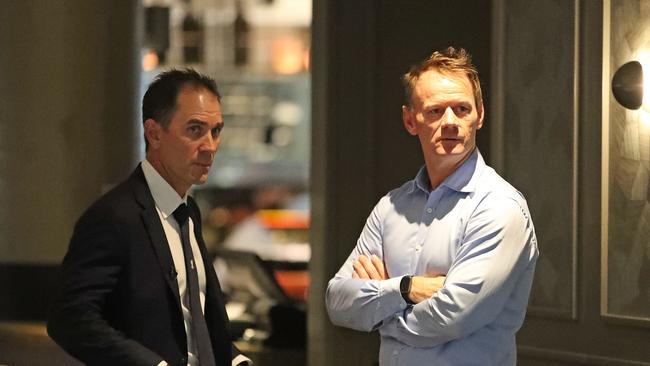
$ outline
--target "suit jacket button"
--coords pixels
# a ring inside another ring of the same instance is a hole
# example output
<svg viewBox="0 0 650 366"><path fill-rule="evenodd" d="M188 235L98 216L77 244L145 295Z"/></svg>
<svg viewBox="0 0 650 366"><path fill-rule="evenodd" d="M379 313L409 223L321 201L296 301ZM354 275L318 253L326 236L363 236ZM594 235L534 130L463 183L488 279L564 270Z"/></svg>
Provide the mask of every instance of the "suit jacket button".
<svg viewBox="0 0 650 366"><path fill-rule="evenodd" d="M179 361L179 366L187 366L187 358L181 358Z"/></svg>

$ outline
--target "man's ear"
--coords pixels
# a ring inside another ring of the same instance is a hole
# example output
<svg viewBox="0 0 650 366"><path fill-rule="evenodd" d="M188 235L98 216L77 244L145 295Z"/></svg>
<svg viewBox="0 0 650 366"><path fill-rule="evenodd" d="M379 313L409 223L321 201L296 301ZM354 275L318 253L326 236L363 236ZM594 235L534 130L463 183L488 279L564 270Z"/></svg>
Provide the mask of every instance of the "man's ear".
<svg viewBox="0 0 650 366"><path fill-rule="evenodd" d="M150 118L144 122L144 134L150 148L157 149L160 145L161 134L162 130L162 126Z"/></svg>
<svg viewBox="0 0 650 366"><path fill-rule="evenodd" d="M477 129L481 129L482 125L483 127L484 114L485 110L484 109L484 103L481 103L481 106L478 111L478 118Z"/></svg>
<svg viewBox="0 0 650 366"><path fill-rule="evenodd" d="M417 135L417 130L415 117L415 113L407 105L403 105L402 108L402 115L403 123L405 128L409 133L410 134L414 136Z"/></svg>

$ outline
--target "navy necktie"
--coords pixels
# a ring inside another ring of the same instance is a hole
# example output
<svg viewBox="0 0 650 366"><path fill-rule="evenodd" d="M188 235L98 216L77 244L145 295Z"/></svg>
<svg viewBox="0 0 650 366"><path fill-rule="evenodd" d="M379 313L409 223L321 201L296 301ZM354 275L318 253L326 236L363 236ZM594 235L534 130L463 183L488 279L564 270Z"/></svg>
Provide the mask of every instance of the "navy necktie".
<svg viewBox="0 0 650 366"><path fill-rule="evenodd" d="M191 325L194 342L197 347L199 362L201 366L214 366L215 362L209 334L206 322L201 307L199 292L198 273L190 243L189 230L189 210L186 204L182 203L172 214L180 226L181 232L181 240L183 249L186 271L187 291L190 308L190 312L192 320Z"/></svg>

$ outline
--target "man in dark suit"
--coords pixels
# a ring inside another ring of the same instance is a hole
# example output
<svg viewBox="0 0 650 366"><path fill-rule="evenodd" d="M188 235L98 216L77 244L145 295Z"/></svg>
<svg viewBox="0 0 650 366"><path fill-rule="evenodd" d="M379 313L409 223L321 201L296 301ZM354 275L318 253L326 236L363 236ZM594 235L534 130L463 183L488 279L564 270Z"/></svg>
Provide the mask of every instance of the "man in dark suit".
<svg viewBox="0 0 650 366"><path fill-rule="evenodd" d="M232 345L223 295L202 238L200 213L196 204L186 193L191 185L204 183L219 145L223 121L219 94L215 81L190 69L168 71L158 76L149 87L143 99L143 115L146 157L127 180L103 196L86 211L76 224L69 248L62 265L63 277L61 292L52 307L48 327L48 334L70 354L89 365L201 365L246 365L252 363Z"/></svg>

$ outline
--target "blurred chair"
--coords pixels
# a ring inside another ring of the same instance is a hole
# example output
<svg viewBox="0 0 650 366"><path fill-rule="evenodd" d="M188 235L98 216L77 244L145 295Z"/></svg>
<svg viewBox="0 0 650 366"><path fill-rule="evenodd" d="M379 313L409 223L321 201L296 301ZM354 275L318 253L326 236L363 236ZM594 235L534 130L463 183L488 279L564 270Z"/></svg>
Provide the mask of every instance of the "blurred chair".
<svg viewBox="0 0 650 366"><path fill-rule="evenodd" d="M275 268L281 267L280 278L287 278L287 274L293 270L284 268L281 263L264 261L255 253L233 250L221 249L216 252L216 257L224 261L227 268L228 289L229 301L227 307L234 335L247 341L254 343L258 342L271 347L304 349L306 342L306 305L304 300L289 296L286 291L277 280ZM295 272L306 272L306 262L303 268ZM294 286L290 291L296 291Z"/></svg>

